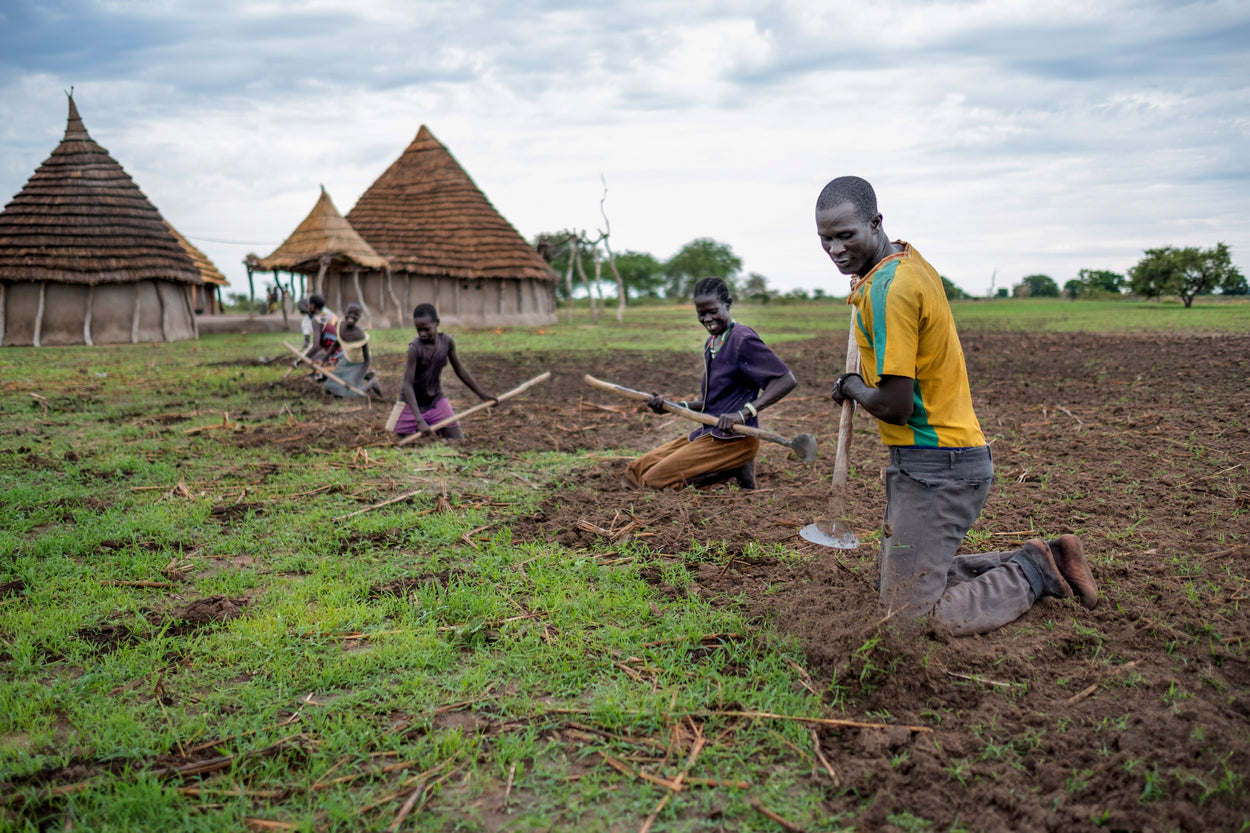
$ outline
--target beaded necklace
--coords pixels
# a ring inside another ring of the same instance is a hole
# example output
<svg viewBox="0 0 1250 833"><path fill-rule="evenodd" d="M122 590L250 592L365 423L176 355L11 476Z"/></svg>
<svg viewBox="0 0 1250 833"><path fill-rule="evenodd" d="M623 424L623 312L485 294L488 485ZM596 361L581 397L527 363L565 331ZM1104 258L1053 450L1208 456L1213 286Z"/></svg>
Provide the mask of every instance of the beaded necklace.
<svg viewBox="0 0 1250 833"><path fill-rule="evenodd" d="M736 322L731 319L729 325L724 332L719 335L712 338L709 343L709 351L712 358L714 358L722 347L727 336L734 326Z"/></svg>

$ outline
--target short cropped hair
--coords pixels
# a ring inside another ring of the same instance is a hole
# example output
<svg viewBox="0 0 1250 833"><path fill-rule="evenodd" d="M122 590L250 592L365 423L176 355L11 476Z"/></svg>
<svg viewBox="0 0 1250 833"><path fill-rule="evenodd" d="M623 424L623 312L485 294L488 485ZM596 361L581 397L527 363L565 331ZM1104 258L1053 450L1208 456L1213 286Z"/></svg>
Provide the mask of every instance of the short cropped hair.
<svg viewBox="0 0 1250 833"><path fill-rule="evenodd" d="M436 325L440 320L438 314L434 305L429 303L420 303L414 309L413 314L413 318L424 318L432 320Z"/></svg>
<svg viewBox="0 0 1250 833"><path fill-rule="evenodd" d="M310 308L314 310L319 310L325 308L326 304L325 298L320 294L315 293L309 296L308 301Z"/></svg>
<svg viewBox="0 0 1250 833"><path fill-rule="evenodd" d="M709 276L701 279L697 282L692 293L692 297L709 296L714 296L723 303L728 304L732 302L728 286L721 277Z"/></svg>
<svg viewBox="0 0 1250 833"><path fill-rule="evenodd" d="M860 219L870 221L878 215L877 201L874 189L866 180L856 176L842 176L834 179L825 185L817 199L816 211L831 209L848 202L853 204Z"/></svg>

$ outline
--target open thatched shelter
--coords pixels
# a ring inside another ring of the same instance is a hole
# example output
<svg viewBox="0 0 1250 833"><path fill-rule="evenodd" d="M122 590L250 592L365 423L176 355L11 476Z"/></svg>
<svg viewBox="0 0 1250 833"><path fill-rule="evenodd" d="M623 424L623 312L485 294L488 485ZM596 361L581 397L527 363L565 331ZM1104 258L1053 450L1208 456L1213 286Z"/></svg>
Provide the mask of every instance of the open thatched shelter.
<svg viewBox="0 0 1250 833"><path fill-rule="evenodd" d="M166 225L173 234L181 247L192 260L199 272L204 283L202 287L190 286L192 306L196 313L220 314L222 307L220 296L221 288L229 285L229 281L209 258L166 221Z"/></svg>
<svg viewBox="0 0 1250 833"><path fill-rule="evenodd" d="M117 162L88 135L71 96L65 138L0 214L0 345L58 345L180 340L198 337L190 290L204 285L200 272L156 209Z"/></svg>
<svg viewBox="0 0 1250 833"><path fill-rule="evenodd" d="M555 323L554 273L510 223L499 213L452 156L425 126L421 126L413 142L365 193L345 219L390 264L394 296L407 313L419 302L435 303L443 322L472 326L538 325ZM405 317L380 326L397 326L407 323Z"/></svg>
<svg viewBox="0 0 1250 833"><path fill-rule="evenodd" d="M368 326L390 327L402 325L407 317L392 289L387 261L372 248L337 210L323 186L320 195L312 210L289 237L272 254L248 264L249 269L275 272L275 284L279 270L311 277L310 292L322 293L330 307L341 314L347 303L358 302L366 309Z"/></svg>

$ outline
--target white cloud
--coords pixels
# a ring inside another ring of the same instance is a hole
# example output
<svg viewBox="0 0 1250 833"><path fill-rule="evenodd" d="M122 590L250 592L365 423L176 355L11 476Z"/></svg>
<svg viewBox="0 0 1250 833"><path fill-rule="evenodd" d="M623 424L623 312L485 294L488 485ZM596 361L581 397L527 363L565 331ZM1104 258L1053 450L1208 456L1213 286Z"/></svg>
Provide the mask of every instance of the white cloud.
<svg viewBox="0 0 1250 833"><path fill-rule="evenodd" d="M817 191L830 176L858 172L877 184L890 233L914 241L936 267L969 291L983 292L997 267L999 287L1037 271L1065 280L1082 267L1126 270L1148 246L1230 244L1244 272L1250 267L1250 234L1244 221L1250 188L1245 149L1250 132L1250 9L1238 2L953 2L646 2L602 8L574 2L284 2L200 4L67 0L63 5L7 8L0 43L0 191L14 195L59 139L65 123L62 90L76 83L79 107L94 138L108 148L172 222L199 244L238 285L244 285L241 256L274 249L307 213L323 183L344 213L425 124L446 144L491 199L525 236L567 226L597 229L603 174L616 247L667 256L695 236L722 239L779 288L837 286L840 280L816 247L810 211Z"/></svg>

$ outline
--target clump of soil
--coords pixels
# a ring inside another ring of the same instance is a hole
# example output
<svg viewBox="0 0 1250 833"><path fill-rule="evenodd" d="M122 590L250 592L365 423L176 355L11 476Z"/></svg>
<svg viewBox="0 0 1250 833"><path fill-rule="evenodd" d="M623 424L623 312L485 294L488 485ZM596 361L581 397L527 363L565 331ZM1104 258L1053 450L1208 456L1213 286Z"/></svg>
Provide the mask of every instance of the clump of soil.
<svg viewBox="0 0 1250 833"><path fill-rule="evenodd" d="M180 610L172 612L169 618L197 628L223 624L243 615L247 602L242 599L230 599L220 594L191 601Z"/></svg>
<svg viewBox="0 0 1250 833"><path fill-rule="evenodd" d="M247 604L245 599L230 599L220 594L190 601L182 607L164 613L144 611L145 624L107 623L85 627L78 630L75 636L80 640L94 646L99 653L109 653L125 646L139 643L159 633L172 637L186 636L208 628L216 627L243 615Z"/></svg>
<svg viewBox="0 0 1250 833"><path fill-rule="evenodd" d="M419 575L402 577L371 587L368 593L369 598L377 598L390 597L405 598L415 590L431 585L438 587L445 587L455 580L466 575L467 571L462 568L452 568Z"/></svg>

